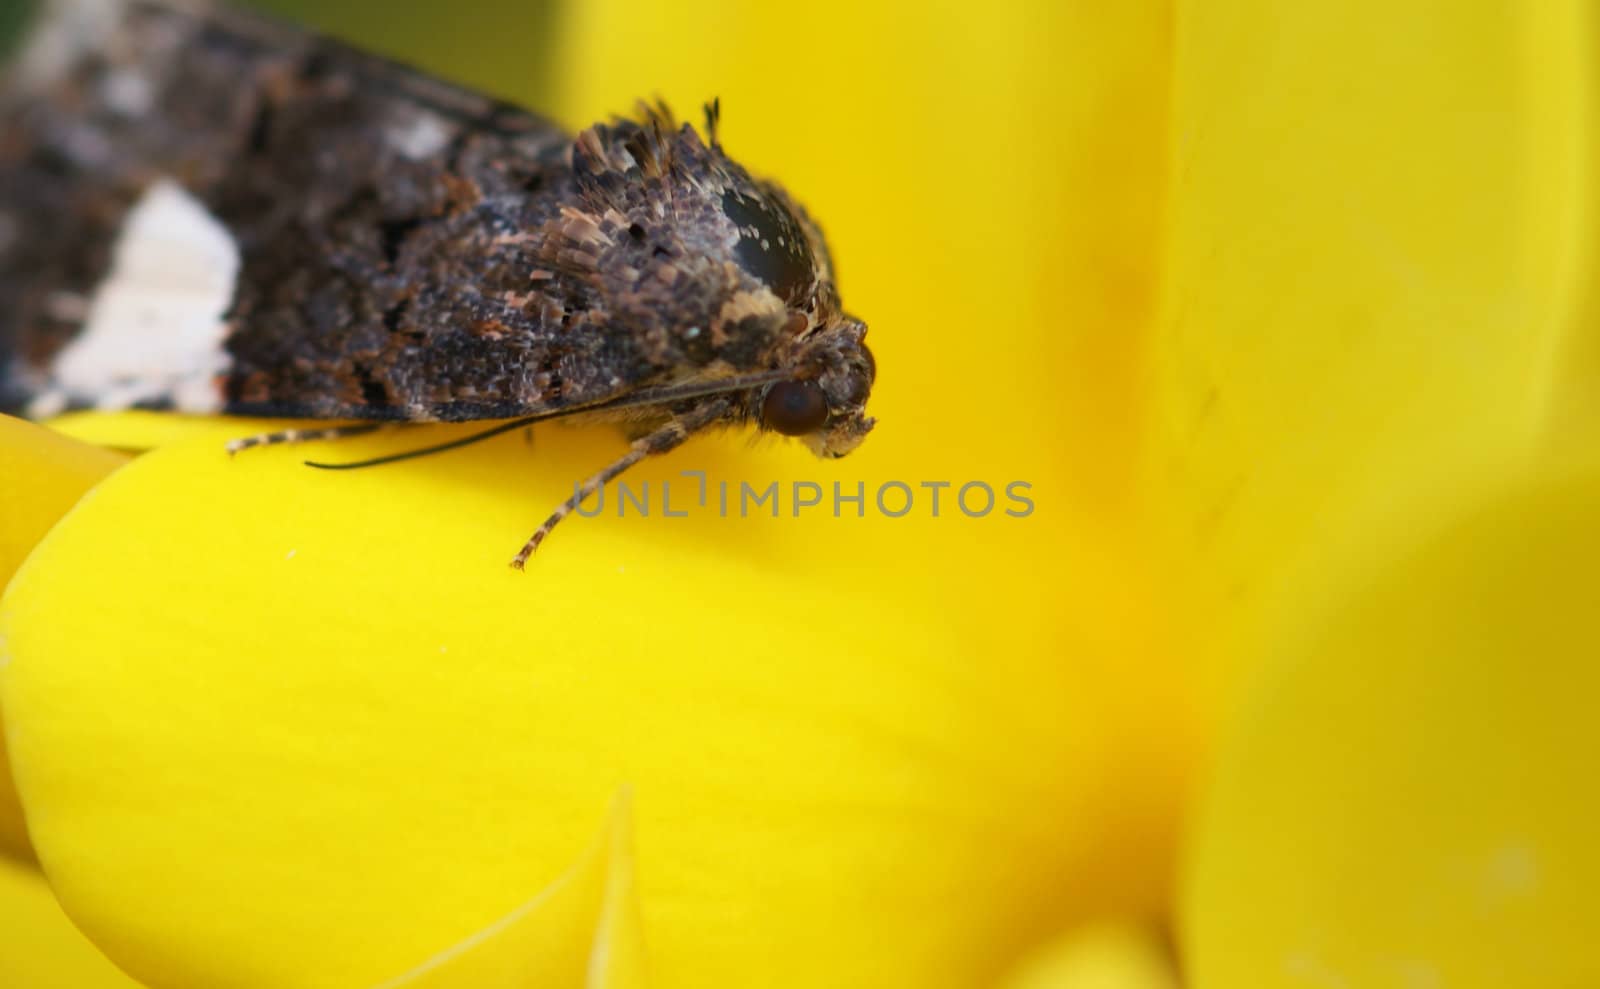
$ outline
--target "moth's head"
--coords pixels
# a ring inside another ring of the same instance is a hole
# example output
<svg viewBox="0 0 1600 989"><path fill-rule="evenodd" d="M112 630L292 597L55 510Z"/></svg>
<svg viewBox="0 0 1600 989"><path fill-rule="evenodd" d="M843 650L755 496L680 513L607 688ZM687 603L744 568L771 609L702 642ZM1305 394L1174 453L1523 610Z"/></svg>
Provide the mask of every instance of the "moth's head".
<svg viewBox="0 0 1600 989"><path fill-rule="evenodd" d="M865 415L865 407L876 375L875 361L864 342L865 326L856 320L845 317L810 334L804 341L802 353L796 363L799 377L769 385L754 396L758 421L763 429L802 439L817 456L835 458L844 456L860 444L875 422Z"/></svg>
<svg viewBox="0 0 1600 989"><path fill-rule="evenodd" d="M797 369L797 378L769 385L755 395L755 417L762 429L802 439L817 456L838 458L857 448L875 423L864 411L876 374L875 360L864 342L865 324L841 312L831 256L822 232L806 211L778 184L753 178L738 165L725 159L715 205L735 236L731 244L731 260L756 289L746 293L745 307L771 325L781 320L782 363ZM718 107L708 107L707 125L712 155L723 157L716 138Z"/></svg>
<svg viewBox="0 0 1600 989"><path fill-rule="evenodd" d="M579 135L574 147L574 170L591 222L580 226L597 231L592 244L575 244L571 256L596 258L610 311L647 336L676 349L688 363L732 376L789 369L794 376L750 393L747 414L765 430L802 438L818 456L840 457L857 447L874 423L863 411L876 372L872 356L863 343L865 325L842 311L831 257L821 230L802 207L777 183L756 178L725 154L717 137L719 110L715 102L707 108L705 141L690 125L678 125L664 106L640 106L639 119L598 125Z"/></svg>
<svg viewBox="0 0 1600 989"><path fill-rule="evenodd" d="M830 256L821 231L804 210L778 184L751 179L733 165L735 180L721 190L718 206L736 233L730 256L752 287L741 293L738 313L755 325L783 326L776 336L780 363L797 369L797 378L768 386L757 394L756 418L763 429L802 439L820 457L842 458L860 444L875 423L864 411L876 374L875 360L864 342L866 327L862 322L841 312Z"/></svg>

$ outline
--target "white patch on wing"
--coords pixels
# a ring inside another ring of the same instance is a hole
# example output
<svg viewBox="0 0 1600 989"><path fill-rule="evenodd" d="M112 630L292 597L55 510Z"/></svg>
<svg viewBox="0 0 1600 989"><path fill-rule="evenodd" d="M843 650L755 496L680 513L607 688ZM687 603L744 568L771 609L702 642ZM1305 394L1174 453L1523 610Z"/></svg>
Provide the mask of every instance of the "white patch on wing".
<svg viewBox="0 0 1600 989"><path fill-rule="evenodd" d="M132 68L118 68L107 73L101 84L102 99L116 112L126 117L138 117L149 113L155 102L155 93L151 81L147 76Z"/></svg>
<svg viewBox="0 0 1600 989"><path fill-rule="evenodd" d="M109 274L93 293L83 330L61 351L50 367L50 388L40 401L59 402L52 394L103 409L124 408L143 401L168 400L181 412L214 412L222 403L217 378L227 370L228 360L223 344L227 329L223 317L233 298L240 265L239 249L228 231L187 191L165 178L150 187L130 212L115 245Z"/></svg>
<svg viewBox="0 0 1600 989"><path fill-rule="evenodd" d="M425 110L417 110L406 119L390 125L387 129L385 135L391 146L404 157L413 160L425 159L444 149L450 142L452 135L446 122L437 115Z"/></svg>

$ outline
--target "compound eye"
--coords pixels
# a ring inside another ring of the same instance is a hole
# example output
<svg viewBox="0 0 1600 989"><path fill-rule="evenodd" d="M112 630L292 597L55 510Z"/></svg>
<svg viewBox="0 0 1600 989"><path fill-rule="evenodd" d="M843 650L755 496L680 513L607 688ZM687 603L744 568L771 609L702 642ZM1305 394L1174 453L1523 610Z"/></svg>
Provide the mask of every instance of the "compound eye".
<svg viewBox="0 0 1600 989"><path fill-rule="evenodd" d="M770 389L762 405L762 421L768 427L786 436L799 436L816 432L827 420L829 412L828 403L821 387L814 381L780 381Z"/></svg>
<svg viewBox="0 0 1600 989"><path fill-rule="evenodd" d="M864 359L865 374L858 370L852 370L847 380L846 393L846 401L853 405L862 405L868 397L876 375L876 364L870 351L863 344L860 348L861 355Z"/></svg>
<svg viewBox="0 0 1600 989"><path fill-rule="evenodd" d="M852 372L846 380L845 401L851 405L863 405L870 394L870 380L856 372Z"/></svg>

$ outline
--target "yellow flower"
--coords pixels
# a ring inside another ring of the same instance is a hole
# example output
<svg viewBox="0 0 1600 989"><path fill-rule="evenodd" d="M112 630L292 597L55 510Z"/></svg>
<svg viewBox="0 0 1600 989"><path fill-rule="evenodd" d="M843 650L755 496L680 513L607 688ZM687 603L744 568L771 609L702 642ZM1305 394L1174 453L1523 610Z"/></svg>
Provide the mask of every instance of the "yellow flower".
<svg viewBox="0 0 1600 989"><path fill-rule="evenodd" d="M1600 688L1593 583L1582 576L1600 549L1600 464L1590 455L1587 465L1545 470L1439 527L1375 575L1364 574L1338 606L1305 612L1279 635L1274 663L1230 734L1196 832L1185 897L1186 941L1195 986L1586 986L1600 984L1592 893L1600 879L1600 794L1589 784L1600 749L1592 703Z"/></svg>
<svg viewBox="0 0 1600 989"><path fill-rule="evenodd" d="M137 989L137 984L111 964L67 919L37 870L8 858L0 858L0 920L6 933L4 947L0 949L0 984L31 989Z"/></svg>
<svg viewBox="0 0 1600 989"><path fill-rule="evenodd" d="M819 0L803 14L718 0L666 6L597 0L567 10L562 113L572 126L656 92L682 109L721 95L726 146L793 189L829 229L850 307L868 320L880 368L874 436L851 458L823 466L801 449L711 437L637 471L655 490L686 468L729 480L866 484L865 516L601 518L569 520L521 576L503 567L508 548L620 441L596 430L539 429L436 459L332 476L300 469L298 449L226 459L219 443L259 425L207 422L116 471L44 537L0 599L8 751L34 848L60 904L98 949L148 987L1160 986L1171 983L1154 928L1179 904L1183 977L1192 985L1586 985L1596 974L1579 895L1600 883L1595 800L1581 784L1600 741L1583 708L1595 690L1585 574L1600 537L1599 477L1577 452L1595 433L1591 324L1594 24L1576 0L1502 10L1226 3L940 6ZM1031 515L875 511L873 492L891 481L1029 482ZM171 420L123 415L60 424L94 441L145 446ZM46 434L16 425L0 447L37 464ZM354 440L327 454L353 458L418 443L415 436ZM40 532L62 511L26 508Z"/></svg>

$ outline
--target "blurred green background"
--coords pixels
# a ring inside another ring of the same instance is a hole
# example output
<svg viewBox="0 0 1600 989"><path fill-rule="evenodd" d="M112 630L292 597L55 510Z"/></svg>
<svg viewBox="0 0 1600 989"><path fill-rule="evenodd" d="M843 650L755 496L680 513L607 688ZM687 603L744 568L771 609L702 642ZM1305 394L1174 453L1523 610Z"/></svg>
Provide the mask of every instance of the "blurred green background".
<svg viewBox="0 0 1600 989"><path fill-rule="evenodd" d="M396 3L386 0L271 0L250 5L429 70L460 83L523 103L536 111L549 107L557 97L559 82L554 66L560 4L554 0L478 0L451 4L446 14L436 4Z"/></svg>
<svg viewBox="0 0 1600 989"><path fill-rule="evenodd" d="M247 5L433 71L461 83L522 103L536 110L546 109L558 97L560 84L554 58L561 5L553 0L475 0L451 5L447 14L434 4L388 2L381 0L271 0ZM43 0L0 0L0 54L11 48Z"/></svg>
<svg viewBox="0 0 1600 989"><path fill-rule="evenodd" d="M0 5L0 57L9 53L23 25L31 15L35 5L31 0L23 0L19 2L7 2Z"/></svg>

